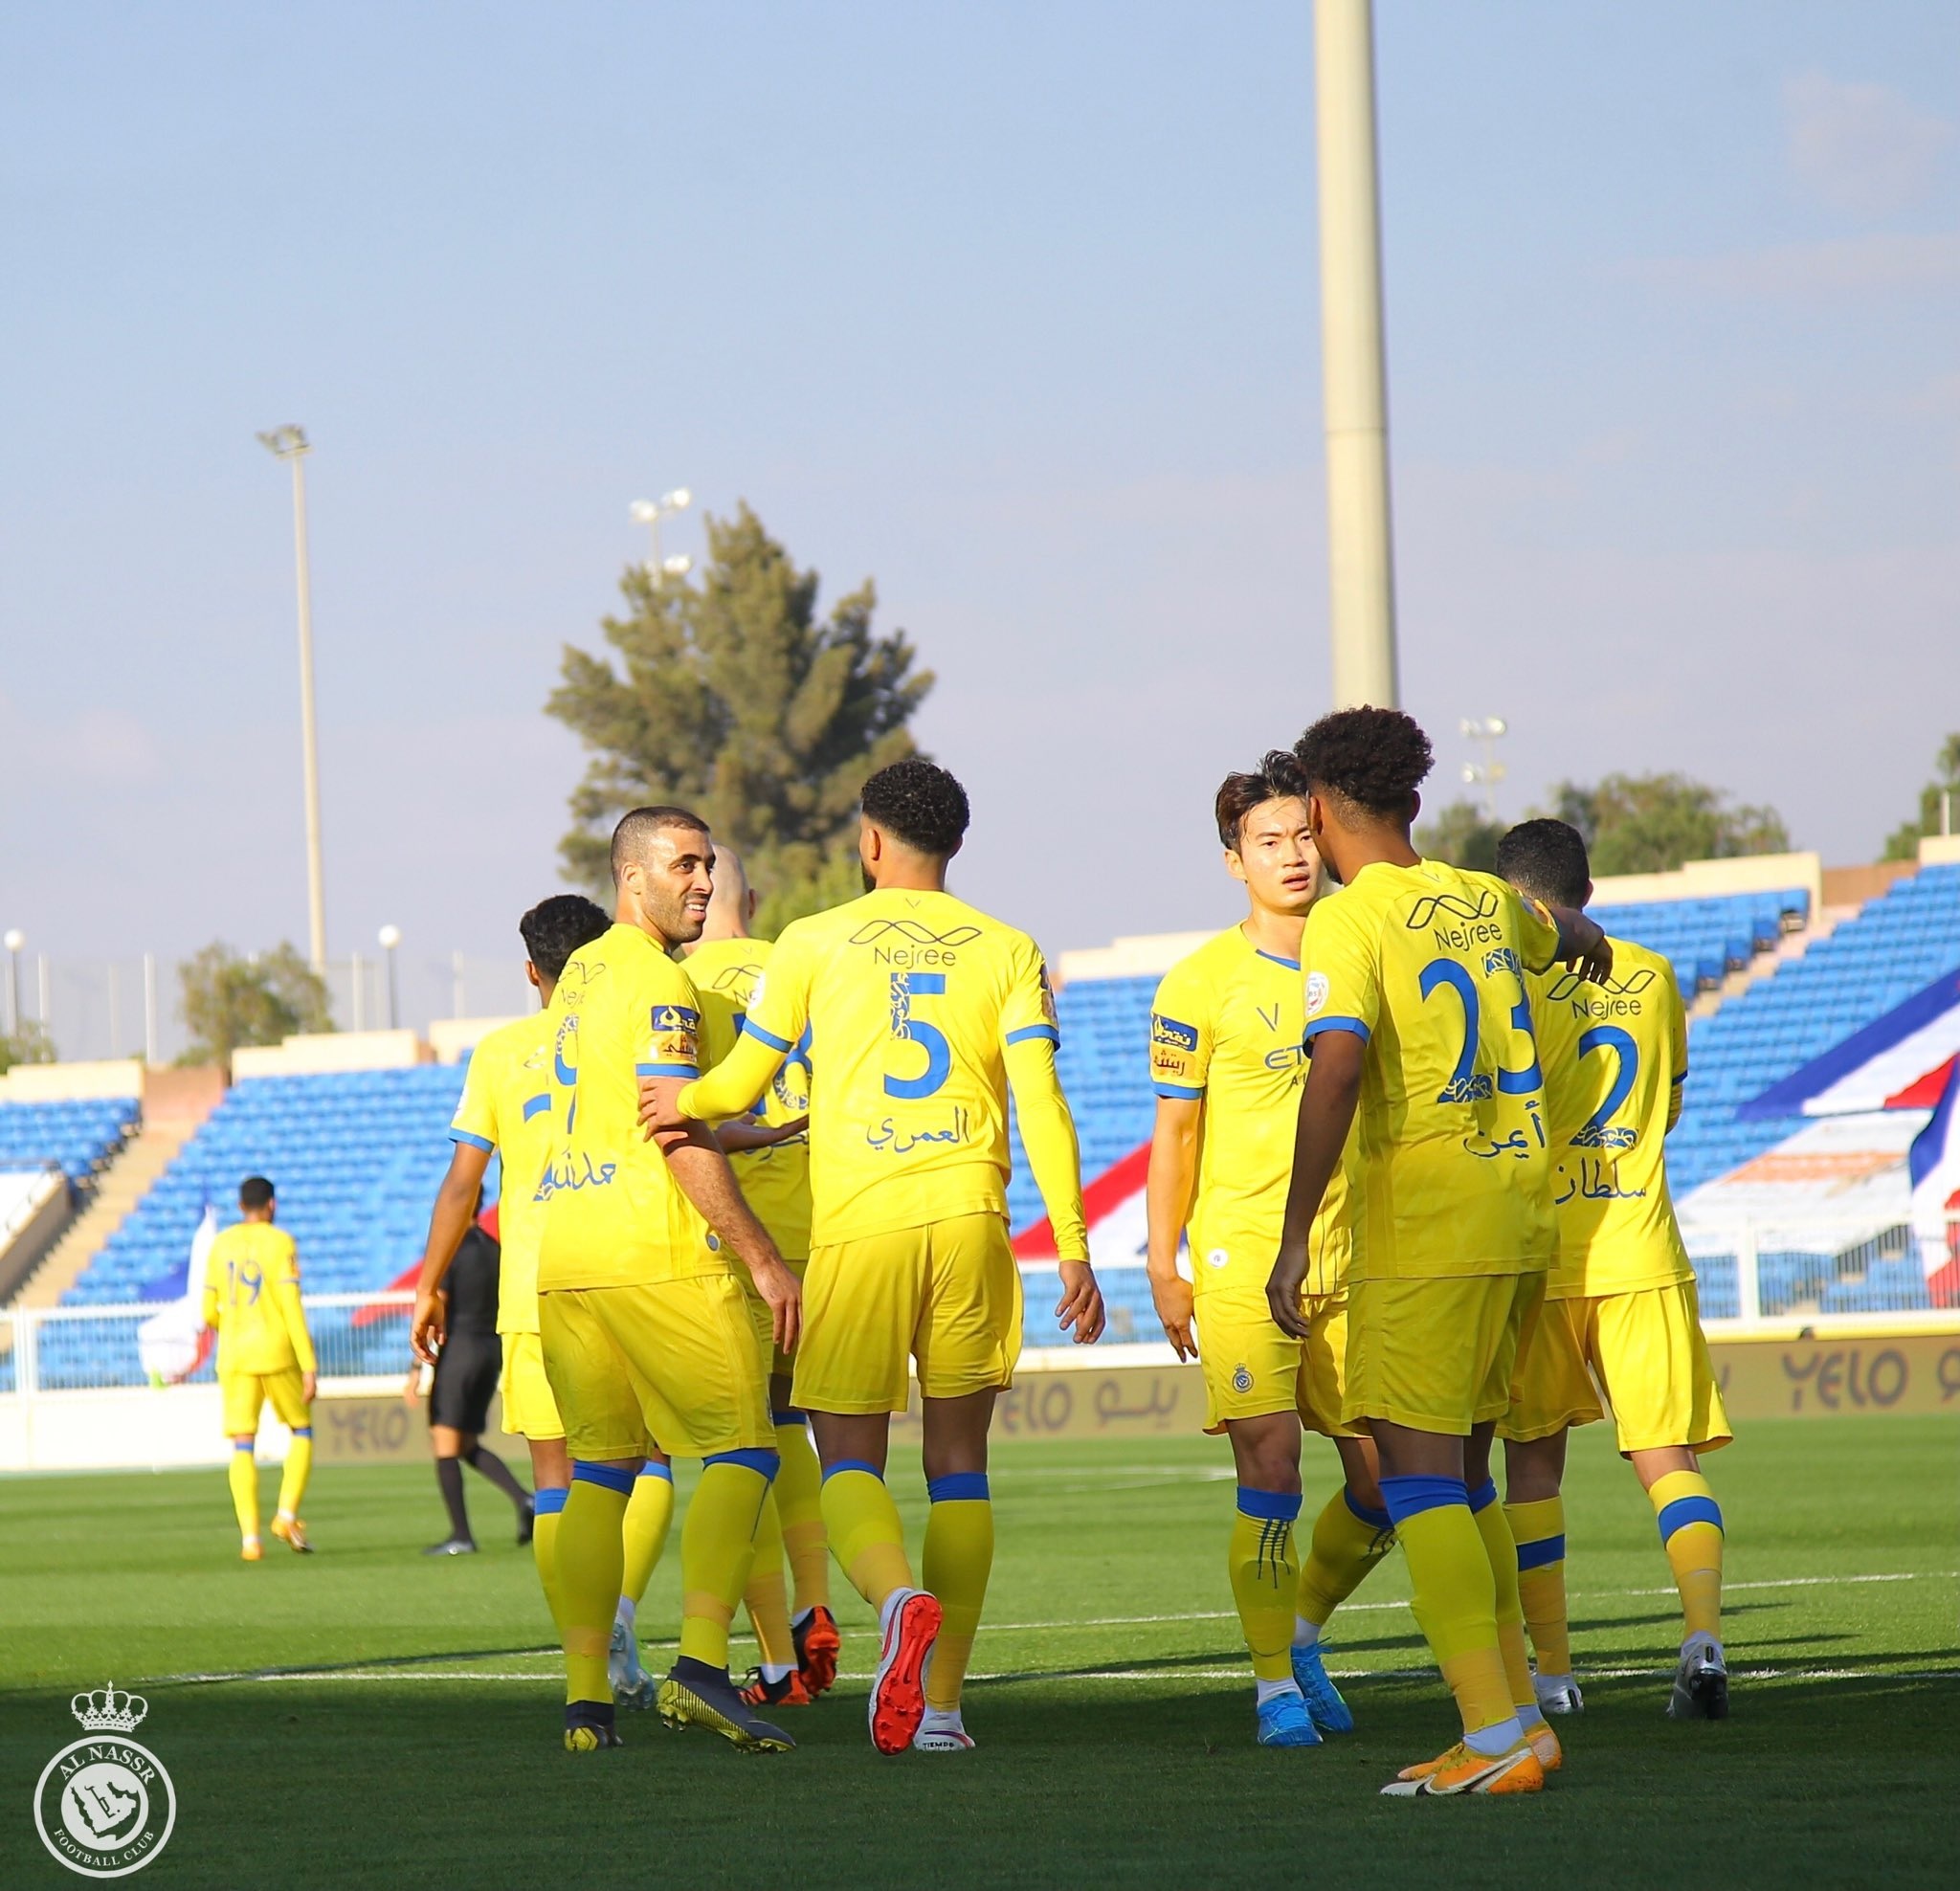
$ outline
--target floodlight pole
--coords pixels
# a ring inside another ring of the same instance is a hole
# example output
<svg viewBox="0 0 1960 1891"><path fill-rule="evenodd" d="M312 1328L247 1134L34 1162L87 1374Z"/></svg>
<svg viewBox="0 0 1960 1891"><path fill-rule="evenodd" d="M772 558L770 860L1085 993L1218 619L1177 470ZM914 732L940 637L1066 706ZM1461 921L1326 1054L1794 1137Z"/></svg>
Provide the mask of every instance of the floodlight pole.
<svg viewBox="0 0 1960 1891"><path fill-rule="evenodd" d="M1387 437L1385 361L1370 0L1316 0L1315 48L1321 252L1324 392L1329 531L1330 619L1334 707L1398 705Z"/></svg>
<svg viewBox="0 0 1960 1891"><path fill-rule="evenodd" d="M310 600L310 577L303 461L311 448L301 428L289 424L258 436L262 444L291 465L294 496L303 775L309 911L309 960L314 972L324 974L326 950L323 907L323 885Z"/></svg>

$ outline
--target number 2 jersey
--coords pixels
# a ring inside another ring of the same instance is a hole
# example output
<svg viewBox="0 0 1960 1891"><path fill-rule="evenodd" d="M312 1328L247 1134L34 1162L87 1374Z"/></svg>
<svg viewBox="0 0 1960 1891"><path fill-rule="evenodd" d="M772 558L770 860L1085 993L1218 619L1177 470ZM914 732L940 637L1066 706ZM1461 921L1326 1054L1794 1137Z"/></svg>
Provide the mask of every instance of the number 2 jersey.
<svg viewBox="0 0 1960 1891"><path fill-rule="evenodd" d="M1639 1291L1694 1278L1680 1233L1664 1169L1664 1138L1678 1109L1686 1067L1686 1021L1669 961L1646 947L1614 939L1614 969L1605 985L1589 983L1558 965L1532 978L1533 1006L1547 1076L1553 1168L1550 1190L1557 1220L1557 1256L1547 1289L1550 1298L1595 1297Z"/></svg>
<svg viewBox="0 0 1960 1891"><path fill-rule="evenodd" d="M1370 862L1340 894L1317 901L1308 917L1303 948L1304 1034L1309 1044L1330 1032L1351 1032L1366 1044L1355 1130L1359 1162L1351 1278L1394 1279L1501 1275L1548 1269L1556 1244L1551 1207L1549 1131L1527 976L1555 961L1559 934L1546 910L1496 878L1424 859L1413 866Z"/></svg>
<svg viewBox="0 0 1960 1891"><path fill-rule="evenodd" d="M757 1093L736 1094L762 1062L772 1070L803 1047L810 1058L810 1159L813 1248L983 1212L1005 1216L1009 1171L1008 1092L1011 1056L1020 1097L1023 1140L1063 1258L1085 1256L1076 1137L1053 1068L1058 1030L1042 957L1032 939L944 892L889 889L794 923L775 942L743 1026L768 1057L735 1055L682 1096L682 1108L719 1118L747 1107Z"/></svg>
<svg viewBox="0 0 1960 1891"><path fill-rule="evenodd" d="M1262 1293L1280 1244L1291 1176L1300 1094L1304 1075L1302 965L1257 948L1236 925L1170 968L1157 988L1149 1025L1152 1087L1162 1099L1201 1100L1192 1196L1187 1217L1194 1292L1251 1286ZM1348 1157L1328 1186L1311 1231L1305 1294L1321 1298L1342 1289L1351 1248L1347 1225L1354 1138Z"/></svg>

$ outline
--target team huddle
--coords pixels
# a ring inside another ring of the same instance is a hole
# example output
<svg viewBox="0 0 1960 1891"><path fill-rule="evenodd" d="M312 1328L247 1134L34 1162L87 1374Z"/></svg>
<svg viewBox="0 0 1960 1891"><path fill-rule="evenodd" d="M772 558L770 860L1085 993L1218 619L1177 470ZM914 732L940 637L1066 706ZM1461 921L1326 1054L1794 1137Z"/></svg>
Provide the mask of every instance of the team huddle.
<svg viewBox="0 0 1960 1891"><path fill-rule="evenodd" d="M880 1753L970 1749L961 1698L994 1553L988 1430L1020 1351L1022 1279L1007 1233L1009 1097L1059 1255L1058 1325L1085 1345L1102 1332L1052 991L1034 941L945 891L969 810L952 776L916 757L874 774L861 795L865 896L758 942L740 864L682 808L636 809L612 835L613 915L574 895L546 900L521 924L540 1012L486 1035L473 1055L421 1270L412 1338L425 1361L444 1343L443 1278L499 1158L502 1421L532 1453L537 1569L566 1654L565 1746L578 1753L618 1745L617 1707L646 1706L757 1751L794 1746L769 1716L833 1686L841 1644L827 1588L832 1556L879 1617L869 1734ZM1147 1047L1158 1107L1147 1179L1149 1283L1168 1339L1205 1373L1208 1429L1229 1435L1238 1479L1228 1570L1254 1673L1258 1743L1308 1747L1355 1724L1322 1658L1332 1614L1395 1542L1408 1558L1416 1617L1461 1711L1462 1740L1387 1785L1392 1795L1529 1792L1563 1760L1547 1714L1577 1711L1566 1620L1561 1485L1568 1428L1605 1415L1654 1502L1687 1631L1668 1711L1696 1719L1727 1712L1720 1618L1722 1520L1695 1454L1728 1441L1660 1152L1680 1105L1686 1027L1666 962L1599 931L1581 837L1556 821L1514 828L1490 877L1420 858L1409 837L1431 748L1407 716L1366 708L1330 715L1216 796L1226 867L1248 889L1249 916L1164 976ZM641 1666L635 1612L671 1527L674 1457L702 1461L682 1530L679 1658L657 1685ZM885 1476L889 1427L917 1379L930 1511L916 1573ZM1343 1477L1296 1553L1303 1430L1333 1439ZM746 1605L762 1657L744 1684L728 1672L729 1628ZM305 1417L301 1385L278 1384L281 1417ZM282 1493L278 1532L297 1531L298 1490ZM1504 1438L1505 1502L1488 1468L1496 1435Z"/></svg>

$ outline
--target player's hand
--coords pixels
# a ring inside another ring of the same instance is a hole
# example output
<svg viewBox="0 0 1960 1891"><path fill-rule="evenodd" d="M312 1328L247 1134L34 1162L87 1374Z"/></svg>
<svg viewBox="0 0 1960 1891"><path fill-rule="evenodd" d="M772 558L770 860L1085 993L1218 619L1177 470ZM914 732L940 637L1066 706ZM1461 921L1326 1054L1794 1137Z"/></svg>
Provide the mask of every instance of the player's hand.
<svg viewBox="0 0 1960 1891"><path fill-rule="evenodd" d="M1064 1331L1073 1328L1073 1342L1078 1345L1092 1345L1102 1336L1105 1325L1105 1312L1102 1298L1090 1263L1085 1260L1063 1260L1058 1263L1062 1293L1055 1310L1058 1323Z"/></svg>
<svg viewBox="0 0 1960 1891"><path fill-rule="evenodd" d="M802 1287L796 1278L779 1257L770 1256L759 1263L750 1263L751 1278L757 1292L769 1308L774 1343L785 1353L792 1352L800 1336L802 1318Z"/></svg>
<svg viewBox="0 0 1960 1891"><path fill-rule="evenodd" d="M1580 914L1571 927L1568 944L1574 949L1567 964L1591 982L1604 984L1612 971L1613 954L1611 944L1602 928L1589 917Z"/></svg>
<svg viewBox="0 0 1960 1891"><path fill-rule="evenodd" d="M302 1374L302 1403L309 1405L315 1400L318 1390L318 1371L307 1371Z"/></svg>
<svg viewBox="0 0 1960 1891"><path fill-rule="evenodd" d="M1161 1281L1152 1275L1150 1286L1155 1312L1180 1362L1194 1360L1198 1356L1193 1332L1193 1291L1192 1283L1173 1273L1169 1279Z"/></svg>
<svg viewBox="0 0 1960 1891"><path fill-rule="evenodd" d="M1298 1246L1282 1242L1267 1282L1267 1299L1274 1321L1289 1336L1303 1340L1309 1337L1310 1327L1301 1305L1301 1291L1307 1273L1308 1256L1303 1242Z"/></svg>
<svg viewBox="0 0 1960 1891"><path fill-rule="evenodd" d="M410 1336L412 1349L417 1361L434 1366L446 1337L446 1309L443 1296L436 1290L418 1294L412 1310Z"/></svg>
<svg viewBox="0 0 1960 1891"><path fill-rule="evenodd" d="M404 1403L412 1407L418 1402L422 1368L419 1364L412 1368L404 1382L401 1394Z"/></svg>
<svg viewBox="0 0 1960 1891"><path fill-rule="evenodd" d="M643 1125L646 1139L651 1140L657 1135L685 1129L690 1122L677 1107L678 1095L690 1079L671 1078L642 1078L639 1081L639 1118Z"/></svg>

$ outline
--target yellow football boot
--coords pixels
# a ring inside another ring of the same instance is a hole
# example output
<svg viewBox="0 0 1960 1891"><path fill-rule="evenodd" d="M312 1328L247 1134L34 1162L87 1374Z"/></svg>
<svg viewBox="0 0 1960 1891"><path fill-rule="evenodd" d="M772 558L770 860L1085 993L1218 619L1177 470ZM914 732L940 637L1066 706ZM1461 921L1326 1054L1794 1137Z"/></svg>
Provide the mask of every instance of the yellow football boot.
<svg viewBox="0 0 1960 1891"><path fill-rule="evenodd" d="M1503 1753L1494 1757L1479 1753L1461 1742L1433 1761L1404 1769L1393 1782L1381 1789L1383 1796L1416 1797L1420 1796L1490 1795L1534 1792L1544 1790L1545 1772L1529 1739L1521 1739Z"/></svg>

